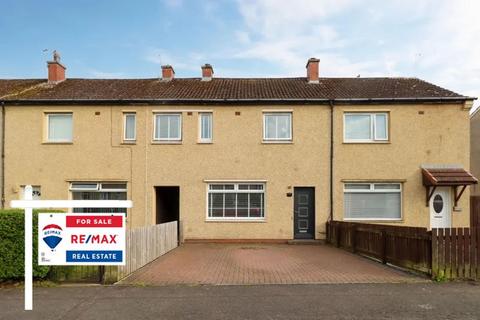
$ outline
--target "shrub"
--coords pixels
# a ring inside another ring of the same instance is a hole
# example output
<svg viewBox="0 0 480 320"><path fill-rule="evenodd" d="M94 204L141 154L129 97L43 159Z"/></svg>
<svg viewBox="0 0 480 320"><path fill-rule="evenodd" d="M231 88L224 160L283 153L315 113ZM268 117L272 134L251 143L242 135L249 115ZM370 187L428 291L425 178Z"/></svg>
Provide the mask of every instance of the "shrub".
<svg viewBox="0 0 480 320"><path fill-rule="evenodd" d="M24 211L21 209L6 209L0 211L0 280L19 279L24 277ZM50 268L49 266L38 266L37 262L38 256L38 211L34 209L33 218L33 276L36 278L45 278ZM52 213L52 210L47 211ZM46 210L42 210L44 213Z"/></svg>

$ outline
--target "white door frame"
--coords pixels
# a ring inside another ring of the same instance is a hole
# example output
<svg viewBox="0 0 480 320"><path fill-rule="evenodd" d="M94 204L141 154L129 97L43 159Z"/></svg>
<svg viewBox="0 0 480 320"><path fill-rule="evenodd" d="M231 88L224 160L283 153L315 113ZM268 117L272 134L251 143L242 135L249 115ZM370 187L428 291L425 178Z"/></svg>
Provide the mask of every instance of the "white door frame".
<svg viewBox="0 0 480 320"><path fill-rule="evenodd" d="M430 198L429 205L430 224L430 228L450 228L452 225L452 210L451 187L437 187Z"/></svg>

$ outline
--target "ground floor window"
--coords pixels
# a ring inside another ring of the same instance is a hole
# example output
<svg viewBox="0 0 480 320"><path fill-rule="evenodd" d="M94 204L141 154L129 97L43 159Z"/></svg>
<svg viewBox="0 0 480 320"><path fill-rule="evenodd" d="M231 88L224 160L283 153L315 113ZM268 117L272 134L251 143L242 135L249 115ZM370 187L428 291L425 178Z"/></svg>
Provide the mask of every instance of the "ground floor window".
<svg viewBox="0 0 480 320"><path fill-rule="evenodd" d="M32 199L35 200L41 200L41 186L37 185L33 185L35 186L32 186ZM21 190L20 197L21 200L24 200L25 190L25 186L21 186Z"/></svg>
<svg viewBox="0 0 480 320"><path fill-rule="evenodd" d="M127 183L107 182L71 182L70 189L73 200L127 200ZM79 213L118 213L125 212L126 208L74 208L72 212Z"/></svg>
<svg viewBox="0 0 480 320"><path fill-rule="evenodd" d="M347 220L397 220L401 219L401 203L402 187L400 183L344 183L344 218Z"/></svg>
<svg viewBox="0 0 480 320"><path fill-rule="evenodd" d="M228 183L220 184L214 183L208 185L208 218L213 219L264 219L264 207L265 203L264 199L265 195L265 185L257 183Z"/></svg>

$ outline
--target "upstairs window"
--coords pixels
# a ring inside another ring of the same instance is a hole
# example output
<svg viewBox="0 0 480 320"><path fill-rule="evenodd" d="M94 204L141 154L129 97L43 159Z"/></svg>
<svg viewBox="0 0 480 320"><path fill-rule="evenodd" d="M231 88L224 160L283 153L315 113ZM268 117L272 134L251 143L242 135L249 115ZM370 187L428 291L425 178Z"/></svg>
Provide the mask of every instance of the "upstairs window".
<svg viewBox="0 0 480 320"><path fill-rule="evenodd" d="M123 136L124 141L135 141L136 139L136 114L134 113L124 113L124 138Z"/></svg>
<svg viewBox="0 0 480 320"><path fill-rule="evenodd" d="M199 142L204 143L208 143L212 142L212 113L200 113L199 115L200 129L199 128L200 132Z"/></svg>
<svg viewBox="0 0 480 320"><path fill-rule="evenodd" d="M161 141L181 141L181 114L169 113L163 114L155 114L154 133L154 140Z"/></svg>
<svg viewBox="0 0 480 320"><path fill-rule="evenodd" d="M264 132L263 139L266 141L292 141L292 113L264 113Z"/></svg>
<svg viewBox="0 0 480 320"><path fill-rule="evenodd" d="M344 142L367 142L388 141L388 113L346 113L344 116Z"/></svg>
<svg viewBox="0 0 480 320"><path fill-rule="evenodd" d="M73 136L73 130L72 126L73 124L72 117L72 113L50 113L46 114L47 126L47 135L46 133L47 142L62 143L68 143L72 142Z"/></svg>

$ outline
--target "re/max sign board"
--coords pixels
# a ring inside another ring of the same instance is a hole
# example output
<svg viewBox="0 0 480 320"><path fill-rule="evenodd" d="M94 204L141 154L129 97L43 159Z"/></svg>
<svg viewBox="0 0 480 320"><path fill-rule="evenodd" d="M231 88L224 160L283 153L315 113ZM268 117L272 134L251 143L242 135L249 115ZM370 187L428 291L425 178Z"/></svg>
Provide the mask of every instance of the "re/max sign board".
<svg viewBox="0 0 480 320"><path fill-rule="evenodd" d="M72 214L50 213L40 213L38 219L38 265L125 265L125 214L121 213L109 214Z"/></svg>

